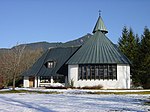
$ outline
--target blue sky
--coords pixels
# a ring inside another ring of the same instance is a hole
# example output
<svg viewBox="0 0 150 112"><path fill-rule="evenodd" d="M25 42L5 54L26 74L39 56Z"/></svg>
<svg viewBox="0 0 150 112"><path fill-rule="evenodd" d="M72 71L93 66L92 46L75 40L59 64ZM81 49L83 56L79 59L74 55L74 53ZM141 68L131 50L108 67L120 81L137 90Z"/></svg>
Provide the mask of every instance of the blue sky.
<svg viewBox="0 0 150 112"><path fill-rule="evenodd" d="M18 43L22 44L27 43L39 42L43 41L52 42L65 42L71 40L76 39L88 33L92 33L93 28L98 18L98 10L101 10L103 12L101 14L104 22L109 32L108 31L107 37L115 43L117 43L118 39L121 35L122 29L124 26L131 27L135 33L141 35L143 32L145 26L150 27L150 13L149 15L150 7L150 0L0 0L0 48L10 48Z"/></svg>

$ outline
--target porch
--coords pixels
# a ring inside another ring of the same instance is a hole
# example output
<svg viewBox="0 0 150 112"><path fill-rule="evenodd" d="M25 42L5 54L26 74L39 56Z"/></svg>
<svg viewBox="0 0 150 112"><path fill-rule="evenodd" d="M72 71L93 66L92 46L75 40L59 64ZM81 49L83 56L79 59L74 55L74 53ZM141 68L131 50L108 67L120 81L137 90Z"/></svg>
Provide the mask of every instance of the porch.
<svg viewBox="0 0 150 112"><path fill-rule="evenodd" d="M29 77L24 77L23 84L24 87L32 88L33 86L34 88L41 87L47 87L56 86L60 86L64 87L66 85L67 81L65 77L63 76L53 76L47 77L49 76L45 76L35 77L31 76Z"/></svg>

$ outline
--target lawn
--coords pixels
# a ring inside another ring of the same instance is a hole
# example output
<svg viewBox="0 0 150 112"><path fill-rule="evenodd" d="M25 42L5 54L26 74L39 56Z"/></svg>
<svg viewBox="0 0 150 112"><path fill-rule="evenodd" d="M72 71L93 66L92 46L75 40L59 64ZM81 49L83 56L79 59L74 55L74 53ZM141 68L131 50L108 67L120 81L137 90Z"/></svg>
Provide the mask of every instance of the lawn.
<svg viewBox="0 0 150 112"><path fill-rule="evenodd" d="M100 111L113 112L115 111L122 112L130 111L135 112L145 112L150 111L150 106L148 102L150 101L150 94L113 94L115 93L108 94L102 93L104 94L99 94L93 93L95 94L90 94L84 90L85 91L77 90L45 90L45 88L42 92L40 89L38 93L34 88L32 92L31 91L32 89L28 90L23 90L25 91L19 90L14 92L10 91L5 93L1 94L0 95L0 112L102 112Z"/></svg>

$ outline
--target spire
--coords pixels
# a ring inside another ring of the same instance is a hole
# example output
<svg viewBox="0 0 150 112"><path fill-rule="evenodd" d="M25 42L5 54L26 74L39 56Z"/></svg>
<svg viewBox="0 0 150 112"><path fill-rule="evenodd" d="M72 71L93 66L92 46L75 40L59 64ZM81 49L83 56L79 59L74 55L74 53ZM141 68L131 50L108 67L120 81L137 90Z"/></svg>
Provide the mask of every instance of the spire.
<svg viewBox="0 0 150 112"><path fill-rule="evenodd" d="M95 26L93 30L93 34L94 33L98 31L100 31L105 34L108 33L108 32L105 25L104 24L104 23L101 16L101 11L99 11L99 17Z"/></svg>

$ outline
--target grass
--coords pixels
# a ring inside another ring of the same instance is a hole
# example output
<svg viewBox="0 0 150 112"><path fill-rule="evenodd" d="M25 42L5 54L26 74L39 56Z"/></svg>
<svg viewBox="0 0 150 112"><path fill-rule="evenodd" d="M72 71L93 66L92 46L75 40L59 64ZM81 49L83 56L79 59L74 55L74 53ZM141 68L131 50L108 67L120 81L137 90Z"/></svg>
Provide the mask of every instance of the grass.
<svg viewBox="0 0 150 112"><path fill-rule="evenodd" d="M0 94L5 94L18 93L30 93L43 94L60 94L62 92L52 91L48 92L40 91L36 91L22 90L11 90L7 91L0 91Z"/></svg>
<svg viewBox="0 0 150 112"><path fill-rule="evenodd" d="M29 91L29 93L33 93L42 94L59 94L63 92L52 91L48 92L40 91Z"/></svg>
<svg viewBox="0 0 150 112"><path fill-rule="evenodd" d="M26 93L28 91L24 90L9 90L7 91L0 91L0 95L1 94L14 93Z"/></svg>
<svg viewBox="0 0 150 112"><path fill-rule="evenodd" d="M103 86L99 85L95 86L90 86L80 87L76 89L84 89L95 90L99 90L103 88Z"/></svg>
<svg viewBox="0 0 150 112"><path fill-rule="evenodd" d="M143 91L141 92L86 92L89 94L111 94L120 95L133 94L146 94L144 95L149 94L150 94L150 91Z"/></svg>
<svg viewBox="0 0 150 112"><path fill-rule="evenodd" d="M65 87L59 86L55 87L49 86L51 87L45 87L45 89L67 89L67 87Z"/></svg>
<svg viewBox="0 0 150 112"><path fill-rule="evenodd" d="M32 90L34 91L30 90L9 90L7 91L0 91L0 94L4 94L17 93L29 93L33 94L31 93L42 94L60 94L64 92L50 91L40 91ZM83 92L86 94L99 94L97 95L102 94L112 94L119 95L134 94L139 94L143 95L141 94L146 95L150 95L150 91L140 91L138 92Z"/></svg>

